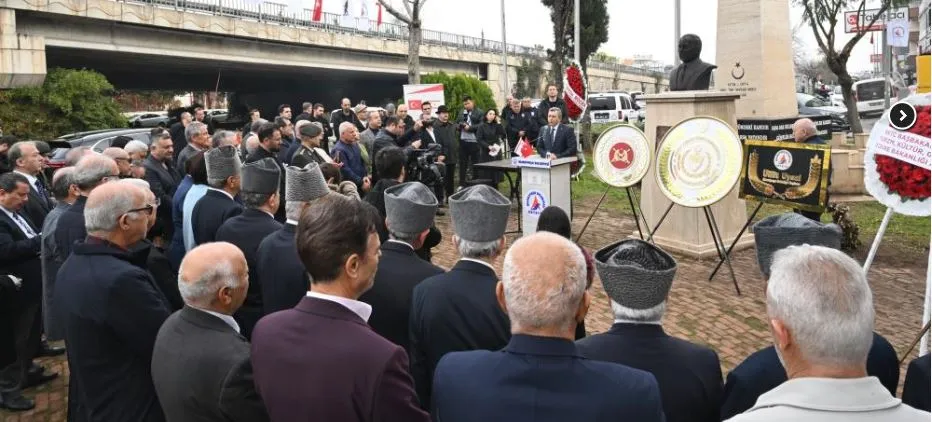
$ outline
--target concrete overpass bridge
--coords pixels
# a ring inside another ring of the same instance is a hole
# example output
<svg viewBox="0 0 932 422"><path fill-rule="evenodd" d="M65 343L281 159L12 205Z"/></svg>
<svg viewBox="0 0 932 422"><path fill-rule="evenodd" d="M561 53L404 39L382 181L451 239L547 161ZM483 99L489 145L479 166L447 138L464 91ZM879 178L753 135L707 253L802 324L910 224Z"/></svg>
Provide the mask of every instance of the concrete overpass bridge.
<svg viewBox="0 0 932 422"><path fill-rule="evenodd" d="M117 88L279 93L295 97L286 99L297 104L307 97L332 104L342 96L373 101L401 97L400 85L406 83L407 32L406 27L327 14L318 22L310 20L310 13L288 14L280 4L227 0L0 0L0 89L41 83L49 67L89 68L102 72ZM468 73L484 79L502 103L501 42L425 30L421 53L422 72ZM624 89L654 92L668 83L651 72L631 67L590 62L589 81L591 89ZM543 56L544 51L508 44L508 70L512 83L523 58Z"/></svg>

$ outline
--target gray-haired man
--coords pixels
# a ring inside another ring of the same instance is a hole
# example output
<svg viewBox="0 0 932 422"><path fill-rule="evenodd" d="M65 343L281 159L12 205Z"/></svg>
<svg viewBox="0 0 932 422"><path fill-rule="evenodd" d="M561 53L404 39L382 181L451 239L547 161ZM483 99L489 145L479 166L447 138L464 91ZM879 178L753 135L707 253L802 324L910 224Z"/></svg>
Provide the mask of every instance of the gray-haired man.
<svg viewBox="0 0 932 422"><path fill-rule="evenodd" d="M207 167L208 189L205 195L194 206L191 218L195 244L214 242L218 230L225 221L242 213L242 206L233 199L241 190L241 164L237 150L232 146L225 146L209 150L204 155Z"/></svg>
<svg viewBox="0 0 932 422"><path fill-rule="evenodd" d="M75 167L65 167L55 172L52 177L51 192L57 203L46 217L41 233L42 242L41 249L42 277L43 289L44 326L47 340L54 341L63 339L64 335L61 323L50 310L54 309L53 303L54 285L58 269L67 257L61 255L56 246L54 234L57 227L59 218L78 198L78 192L73 183Z"/></svg>
<svg viewBox="0 0 932 422"><path fill-rule="evenodd" d="M198 152L204 151L210 148L211 141L207 126L200 122L192 122L184 128L183 134L187 143L181 150L176 142L173 148L178 154L175 168L180 169L184 169L188 160Z"/></svg>

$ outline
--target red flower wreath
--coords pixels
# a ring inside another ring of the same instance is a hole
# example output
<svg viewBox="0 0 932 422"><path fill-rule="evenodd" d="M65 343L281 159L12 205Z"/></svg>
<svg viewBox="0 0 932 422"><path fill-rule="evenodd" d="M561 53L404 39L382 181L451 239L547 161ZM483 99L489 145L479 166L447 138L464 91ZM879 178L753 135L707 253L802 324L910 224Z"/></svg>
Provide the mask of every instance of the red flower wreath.
<svg viewBox="0 0 932 422"><path fill-rule="evenodd" d="M888 156L876 154L875 157L876 169L882 182L886 185L890 193L899 195L903 201L912 200L922 200L930 197L930 186L932 186L932 177L929 170L914 165ZM917 116L916 122L908 132L929 138L932 133L932 126L930 126L930 106L916 106Z"/></svg>
<svg viewBox="0 0 932 422"><path fill-rule="evenodd" d="M565 69L564 84L564 93L563 97L567 108L567 117L571 120L578 121L584 111L584 107L580 108L572 99L571 94L566 91L571 90L585 102L587 93L585 81L585 77L578 63L573 62Z"/></svg>

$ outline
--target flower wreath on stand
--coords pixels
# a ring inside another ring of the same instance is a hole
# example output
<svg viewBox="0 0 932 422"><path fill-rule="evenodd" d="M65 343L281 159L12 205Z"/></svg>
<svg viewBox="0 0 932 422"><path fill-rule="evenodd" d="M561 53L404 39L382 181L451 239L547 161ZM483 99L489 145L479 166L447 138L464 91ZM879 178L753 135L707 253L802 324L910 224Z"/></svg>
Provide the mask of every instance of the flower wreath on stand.
<svg viewBox="0 0 932 422"><path fill-rule="evenodd" d="M566 104L567 118L574 123L578 123L583 116L587 106L587 102L586 98L588 89L585 75L581 67L576 60L571 60L564 72L563 89L563 99ZM577 131L577 153L579 160L571 165L571 172L576 178L585 165L585 156L582 150Z"/></svg>
<svg viewBox="0 0 932 422"><path fill-rule="evenodd" d="M916 123L909 129L901 132L890 126L889 111L882 116L871 132L867 151L865 155L865 186L870 194L883 204L902 214L921 216L930 215L930 188L932 184L928 155L932 150L929 146L930 132L930 102L928 94L908 96L904 101L913 105L917 113Z"/></svg>

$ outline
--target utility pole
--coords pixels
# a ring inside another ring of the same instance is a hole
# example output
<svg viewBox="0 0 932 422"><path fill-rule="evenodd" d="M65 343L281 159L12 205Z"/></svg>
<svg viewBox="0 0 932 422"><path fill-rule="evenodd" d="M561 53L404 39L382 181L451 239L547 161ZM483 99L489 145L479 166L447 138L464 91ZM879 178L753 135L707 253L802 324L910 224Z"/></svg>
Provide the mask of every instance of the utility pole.
<svg viewBox="0 0 932 422"><path fill-rule="evenodd" d="M891 64L892 60L891 50L888 44L887 28L885 22L882 34L882 76L884 79L884 111L890 108L891 87L890 84Z"/></svg>
<svg viewBox="0 0 932 422"><path fill-rule="evenodd" d="M505 0L501 0L500 4L501 10L502 41L502 54L501 52L503 79L503 98L507 98L510 92L509 79L509 72L507 60L507 47L506 28L505 5ZM504 106L509 107L509 103Z"/></svg>
<svg viewBox="0 0 932 422"><path fill-rule="evenodd" d="M674 26L675 24L674 33L674 66L679 65L680 61L678 54L678 46L679 40L681 36L681 0L674 0Z"/></svg>

